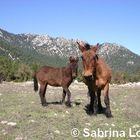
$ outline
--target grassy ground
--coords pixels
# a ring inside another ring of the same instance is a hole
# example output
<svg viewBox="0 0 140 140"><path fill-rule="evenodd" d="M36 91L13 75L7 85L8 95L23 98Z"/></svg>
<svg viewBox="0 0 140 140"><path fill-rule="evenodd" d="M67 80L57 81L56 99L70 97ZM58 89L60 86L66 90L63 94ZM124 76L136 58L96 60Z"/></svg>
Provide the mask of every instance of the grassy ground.
<svg viewBox="0 0 140 140"><path fill-rule="evenodd" d="M59 102L61 100L62 92L62 88L56 88L48 87L46 95L47 100L49 103L49 105L45 107L41 107L39 96L37 93L34 93L32 83L4 83L0 85L0 140L53 140L51 139L60 140L69 140L78 139L76 140L94 139L98 140L99 139L106 140L110 139L117 140L127 140L131 139L138 140L140 139L140 137L131 138L130 139L129 128L131 128L134 136L140 129L140 86L133 87L111 86L110 91L111 111L112 109L113 118L107 119L104 114L99 114L96 116L91 116L87 114L85 110L85 106L89 103L89 99L87 96L87 91L86 87L82 84L73 84L70 88L72 95L72 107L68 108L64 105L60 105ZM96 139L94 131L98 132L98 129L102 130L105 134L105 131L118 131L120 135L125 130L125 137L120 138L114 137L109 137L109 133L107 133L107 137L100 138L97 133ZM80 133L78 137L73 137L71 134L71 130L76 127ZM88 132L83 132L85 127ZM88 136L89 131L93 135ZM104 107L103 99L102 97L102 102ZM136 134L140 136L140 132ZM83 135L87 135L86 139Z"/></svg>

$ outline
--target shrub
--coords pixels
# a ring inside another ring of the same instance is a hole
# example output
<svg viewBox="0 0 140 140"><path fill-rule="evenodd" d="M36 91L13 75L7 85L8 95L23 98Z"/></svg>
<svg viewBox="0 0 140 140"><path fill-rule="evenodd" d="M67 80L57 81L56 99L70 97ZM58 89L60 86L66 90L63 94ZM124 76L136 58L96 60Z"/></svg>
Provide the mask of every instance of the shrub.
<svg viewBox="0 0 140 140"><path fill-rule="evenodd" d="M28 65L22 64L18 67L18 70L16 76L16 81L26 81L31 79L32 77L32 70L31 69Z"/></svg>
<svg viewBox="0 0 140 140"><path fill-rule="evenodd" d="M14 61L13 61L10 59L4 57L0 57L0 79L3 80L9 81L14 80L16 79L15 74L17 72L18 64Z"/></svg>

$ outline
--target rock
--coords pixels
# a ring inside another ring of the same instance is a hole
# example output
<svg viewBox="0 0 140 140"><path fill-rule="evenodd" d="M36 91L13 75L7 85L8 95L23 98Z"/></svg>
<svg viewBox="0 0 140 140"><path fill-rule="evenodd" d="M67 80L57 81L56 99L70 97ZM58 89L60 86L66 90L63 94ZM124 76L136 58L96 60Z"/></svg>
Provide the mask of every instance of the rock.
<svg viewBox="0 0 140 140"><path fill-rule="evenodd" d="M34 123L36 121L34 120L29 120L29 122Z"/></svg>
<svg viewBox="0 0 140 140"><path fill-rule="evenodd" d="M9 122L7 121L1 121L1 124L7 124Z"/></svg>
<svg viewBox="0 0 140 140"><path fill-rule="evenodd" d="M69 114L71 114L67 111L64 113Z"/></svg>
<svg viewBox="0 0 140 140"><path fill-rule="evenodd" d="M77 84L80 83L76 80L73 80L75 81L72 83Z"/></svg>
<svg viewBox="0 0 140 140"><path fill-rule="evenodd" d="M136 124L132 126L134 127L132 128L139 128L140 126L138 124Z"/></svg>
<svg viewBox="0 0 140 140"><path fill-rule="evenodd" d="M58 134L60 134L60 131L58 130L53 131Z"/></svg>
<svg viewBox="0 0 140 140"><path fill-rule="evenodd" d="M14 139L17 140L23 140L23 137L22 136L18 136Z"/></svg>
<svg viewBox="0 0 140 140"><path fill-rule="evenodd" d="M54 116L57 116L57 113L54 113Z"/></svg>
<svg viewBox="0 0 140 140"><path fill-rule="evenodd" d="M15 123L17 122L8 122L7 125L14 126L18 125Z"/></svg>
<svg viewBox="0 0 140 140"><path fill-rule="evenodd" d="M110 126L108 125L110 124L106 123L103 125Z"/></svg>
<svg viewBox="0 0 140 140"><path fill-rule="evenodd" d="M88 123L84 123L89 126L92 124Z"/></svg>
<svg viewBox="0 0 140 140"><path fill-rule="evenodd" d="M5 131L4 133L3 131L3 135L7 135L9 133Z"/></svg>
<svg viewBox="0 0 140 140"><path fill-rule="evenodd" d="M9 133L4 129L3 128L1 132L4 134L2 135L5 135Z"/></svg>
<svg viewBox="0 0 140 140"><path fill-rule="evenodd" d="M65 117L64 113L62 116L63 117Z"/></svg>
<svg viewBox="0 0 140 140"><path fill-rule="evenodd" d="M72 107L75 107L76 105L77 104L72 104Z"/></svg>
<svg viewBox="0 0 140 140"><path fill-rule="evenodd" d="M115 127L115 124L111 124L111 126Z"/></svg>

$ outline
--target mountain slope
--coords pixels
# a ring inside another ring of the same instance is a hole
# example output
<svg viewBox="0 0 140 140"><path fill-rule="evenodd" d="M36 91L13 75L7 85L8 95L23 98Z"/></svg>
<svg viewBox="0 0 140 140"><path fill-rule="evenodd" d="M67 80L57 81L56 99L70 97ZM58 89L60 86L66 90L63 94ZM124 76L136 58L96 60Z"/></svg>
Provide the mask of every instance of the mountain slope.
<svg viewBox="0 0 140 140"><path fill-rule="evenodd" d="M123 71L132 72L140 70L140 56L136 54L135 54L126 48L120 45L109 43L102 43L100 47L99 52L98 52L100 56L104 58L107 62L113 69L113 70L118 71Z"/></svg>
<svg viewBox="0 0 140 140"><path fill-rule="evenodd" d="M27 63L40 63L44 65L47 65L60 66L65 64L67 60L70 55L80 56L80 52L77 46L76 41L77 40L71 39L66 39L61 37L54 38L47 35L24 34L13 34L8 32L1 29L0 30L0 55L4 55L11 58L11 59L21 61ZM106 62L110 65L113 70L118 71L123 71L132 72L139 71L140 69L140 56L135 54L121 45L110 43L105 43L101 44L99 49L98 52L99 56L104 58Z"/></svg>

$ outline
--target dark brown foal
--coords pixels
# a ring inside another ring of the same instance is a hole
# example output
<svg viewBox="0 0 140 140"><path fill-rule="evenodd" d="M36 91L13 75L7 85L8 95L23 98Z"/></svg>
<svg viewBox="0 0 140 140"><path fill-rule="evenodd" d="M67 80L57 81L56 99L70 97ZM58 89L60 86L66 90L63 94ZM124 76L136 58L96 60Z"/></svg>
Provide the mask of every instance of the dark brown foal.
<svg viewBox="0 0 140 140"><path fill-rule="evenodd" d="M68 98L66 103L69 107L71 102L70 100L71 96L71 91L70 93L69 87L73 80L74 79L75 79L77 75L78 63L78 58L75 58L71 56L69 59L69 63L68 66L60 68L57 68L46 66L41 67L34 75L34 90L37 91L38 89L38 83L40 84L40 88L39 93L42 105L45 105L46 103L45 95L47 86L48 85L56 87L62 87L63 89L62 103L64 102L66 94Z"/></svg>

